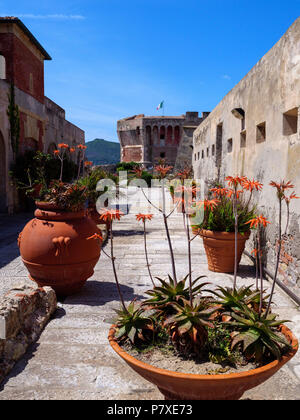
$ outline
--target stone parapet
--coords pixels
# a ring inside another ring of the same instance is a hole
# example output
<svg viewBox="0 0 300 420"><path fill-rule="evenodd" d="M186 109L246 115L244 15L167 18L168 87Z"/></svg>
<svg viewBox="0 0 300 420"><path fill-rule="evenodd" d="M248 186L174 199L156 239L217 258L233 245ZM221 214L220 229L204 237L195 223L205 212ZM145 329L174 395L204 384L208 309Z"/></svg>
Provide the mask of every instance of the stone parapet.
<svg viewBox="0 0 300 420"><path fill-rule="evenodd" d="M29 345L35 342L52 314L55 312L57 303L56 295L52 288L48 287L40 288L35 288L25 284L22 284L10 290L7 294L0 298L0 384L15 364L26 351Z"/></svg>

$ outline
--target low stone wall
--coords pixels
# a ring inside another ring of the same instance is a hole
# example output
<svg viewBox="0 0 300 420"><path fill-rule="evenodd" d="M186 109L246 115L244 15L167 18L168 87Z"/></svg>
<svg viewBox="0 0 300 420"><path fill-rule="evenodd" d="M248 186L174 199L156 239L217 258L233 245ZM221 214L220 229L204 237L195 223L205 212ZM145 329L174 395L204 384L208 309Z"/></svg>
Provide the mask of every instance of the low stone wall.
<svg viewBox="0 0 300 420"><path fill-rule="evenodd" d="M0 384L14 365L26 351L29 345L35 342L49 319L51 314L55 312L57 303L56 295L52 288L48 287L40 288L34 288L25 284L21 284L8 292L8 293L0 298Z"/></svg>

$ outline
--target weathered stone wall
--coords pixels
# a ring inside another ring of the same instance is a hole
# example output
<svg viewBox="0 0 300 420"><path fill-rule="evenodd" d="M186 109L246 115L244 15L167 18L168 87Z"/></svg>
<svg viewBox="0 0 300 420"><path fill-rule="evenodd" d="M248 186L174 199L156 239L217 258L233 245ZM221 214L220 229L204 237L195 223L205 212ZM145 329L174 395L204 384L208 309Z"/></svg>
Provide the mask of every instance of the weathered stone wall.
<svg viewBox="0 0 300 420"><path fill-rule="evenodd" d="M25 284L13 288L4 296L0 298L0 384L14 365L26 351L29 345L36 341L51 315L56 309L57 302L55 292L50 287L40 288L36 289Z"/></svg>
<svg viewBox="0 0 300 420"><path fill-rule="evenodd" d="M65 119L65 110L59 106L51 100L45 96L45 135L43 148L46 153L52 152L54 148L57 148L58 143L65 143L72 147L75 147L79 144L85 144L85 135L84 131L79 128ZM77 153L71 155L76 162L77 159Z"/></svg>
<svg viewBox="0 0 300 420"><path fill-rule="evenodd" d="M206 181L218 178L222 182L226 175L240 174L256 179L264 184L263 192L255 196L261 210L273 224L268 228L267 244L268 248L268 264L272 270L275 257L276 245L276 233L278 229L278 205L275 190L269 185L269 181L291 180L295 186L295 190L300 196L300 128L299 117L300 95L300 17L276 45L266 54L239 84L235 86L195 131L193 140L194 144L193 163L195 177ZM299 253L300 239L300 200L294 200L291 204L291 223L280 269L284 282L293 286L300 285L300 257ZM245 114L244 119L237 119L231 111L235 109L241 109ZM281 224L284 231L285 222Z"/></svg>

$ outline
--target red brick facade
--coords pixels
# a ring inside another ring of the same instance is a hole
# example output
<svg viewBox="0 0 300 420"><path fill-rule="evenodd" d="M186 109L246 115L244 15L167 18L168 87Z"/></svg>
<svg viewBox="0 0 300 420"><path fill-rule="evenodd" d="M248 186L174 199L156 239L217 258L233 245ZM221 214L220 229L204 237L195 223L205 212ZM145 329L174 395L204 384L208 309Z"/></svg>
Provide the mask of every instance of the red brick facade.
<svg viewBox="0 0 300 420"><path fill-rule="evenodd" d="M5 57L6 63L6 80L14 83L14 85L23 91L29 94L42 103L44 103L44 64L43 59L39 59L14 33L0 33L0 53Z"/></svg>

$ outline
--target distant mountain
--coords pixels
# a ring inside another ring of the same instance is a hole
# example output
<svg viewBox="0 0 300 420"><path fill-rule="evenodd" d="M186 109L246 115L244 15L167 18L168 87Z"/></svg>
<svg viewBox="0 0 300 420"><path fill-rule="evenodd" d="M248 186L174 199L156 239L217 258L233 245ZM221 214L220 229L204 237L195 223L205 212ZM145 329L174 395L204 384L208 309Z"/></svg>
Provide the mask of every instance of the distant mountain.
<svg viewBox="0 0 300 420"><path fill-rule="evenodd" d="M87 160L92 161L94 165L114 164L120 162L120 144L115 142L107 141L103 139L96 139L86 143L87 148L86 151L86 156Z"/></svg>

